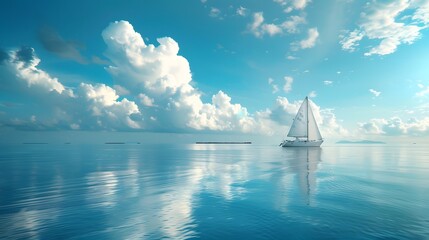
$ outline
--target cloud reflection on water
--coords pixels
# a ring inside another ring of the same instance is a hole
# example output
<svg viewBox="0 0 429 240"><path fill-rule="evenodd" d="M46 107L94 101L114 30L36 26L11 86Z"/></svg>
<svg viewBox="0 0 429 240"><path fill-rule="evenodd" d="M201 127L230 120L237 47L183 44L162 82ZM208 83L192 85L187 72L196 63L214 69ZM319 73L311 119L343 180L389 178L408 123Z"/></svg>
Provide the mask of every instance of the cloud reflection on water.
<svg viewBox="0 0 429 240"><path fill-rule="evenodd" d="M426 178L429 167L424 149L352 148L282 148L274 146L191 145L139 146L138 145L84 147L68 146L58 150L26 149L27 153L15 155L16 159L4 160L1 176L9 181L1 181L0 208L0 228L8 231L0 231L0 238L68 238L76 236L125 239L132 238L168 238L181 239L193 237L208 237L225 236L236 229L245 228L252 233L261 231L269 236L272 231L293 233L279 226L297 223L314 227L321 226L339 227L337 220L352 216L353 226L349 231L357 231L365 223L376 226L377 222L370 215L375 214L384 221L383 227L390 231L396 229L387 219L391 218L404 227L414 224L417 235L424 230L422 220L427 212L427 189ZM412 159L407 157L417 151Z"/></svg>

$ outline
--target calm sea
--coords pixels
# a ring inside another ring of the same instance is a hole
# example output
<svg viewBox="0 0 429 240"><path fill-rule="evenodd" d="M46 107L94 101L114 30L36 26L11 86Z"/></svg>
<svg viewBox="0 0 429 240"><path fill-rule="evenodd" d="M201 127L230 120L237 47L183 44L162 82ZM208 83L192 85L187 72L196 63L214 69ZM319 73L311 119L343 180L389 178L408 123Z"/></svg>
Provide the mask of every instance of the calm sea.
<svg viewBox="0 0 429 240"><path fill-rule="evenodd" d="M265 145L152 145L137 144L113 145L48 145L12 145L0 147L0 239L158 239L162 238L181 239L195 238L208 239L429 239L429 148L417 146L361 145L348 146L344 145L324 146L320 148L283 148Z"/></svg>

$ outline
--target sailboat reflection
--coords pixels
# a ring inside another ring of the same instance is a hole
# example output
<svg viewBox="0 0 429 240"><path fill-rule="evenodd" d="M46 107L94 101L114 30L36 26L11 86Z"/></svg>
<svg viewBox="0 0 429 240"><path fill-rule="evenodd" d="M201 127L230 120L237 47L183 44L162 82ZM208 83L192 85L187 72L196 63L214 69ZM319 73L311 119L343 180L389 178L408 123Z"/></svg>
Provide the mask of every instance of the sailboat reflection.
<svg viewBox="0 0 429 240"><path fill-rule="evenodd" d="M296 174L298 182L299 191L301 195L306 201L307 205L311 205L311 199L314 195L316 191L316 172L319 162L321 162L321 153L322 149L317 147L305 147L303 148L288 148L287 152L292 155L289 155L289 162L291 170Z"/></svg>

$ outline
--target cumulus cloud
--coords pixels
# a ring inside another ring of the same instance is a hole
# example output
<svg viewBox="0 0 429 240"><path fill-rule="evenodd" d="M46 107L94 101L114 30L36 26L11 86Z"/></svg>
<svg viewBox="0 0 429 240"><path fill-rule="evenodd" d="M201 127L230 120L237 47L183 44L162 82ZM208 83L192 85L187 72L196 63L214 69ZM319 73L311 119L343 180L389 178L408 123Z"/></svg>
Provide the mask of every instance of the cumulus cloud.
<svg viewBox="0 0 429 240"><path fill-rule="evenodd" d="M284 9L284 11L288 13L294 10L301 10L305 9L305 8L309 2L312 2L309 0L275 0L273 1L281 5Z"/></svg>
<svg viewBox="0 0 429 240"><path fill-rule="evenodd" d="M263 27L267 25L265 24L264 23L264 19L263 14L262 12L258 12L253 14L253 19L252 23L248 25L248 28L253 35L257 37L261 37L266 33L265 30L268 27Z"/></svg>
<svg viewBox="0 0 429 240"><path fill-rule="evenodd" d="M185 129L235 131L253 131L255 122L246 109L239 104L233 103L228 95L221 91L212 97L212 103L202 103L199 91L190 84L192 78L188 61L178 54L180 46L172 39L167 37L157 39L159 45L146 44L140 34L134 31L133 27L125 21L111 23L102 33L103 38L107 46L106 55L112 63L107 69L114 79L116 84L116 89L121 89L121 93L128 93L135 101L120 97L116 90L104 84L95 85L84 83L73 89L65 87L56 79L37 67L40 61L35 55L33 48L25 48L11 52L9 61L5 58L7 66L1 67L1 75L6 75L8 81L22 83L21 94L39 89L38 94L32 96L38 99L46 99L46 93L55 92L55 101L44 102L44 112L45 118L33 113L34 117L27 117L29 122L39 121L39 125L73 129L147 129L167 131L180 131ZM21 119L10 119L3 121L15 126L25 125L25 121ZM42 123L43 119L56 119L48 124ZM144 108L144 114L139 110Z"/></svg>
<svg viewBox="0 0 429 240"><path fill-rule="evenodd" d="M295 33L299 32L298 28L300 24L301 25L306 23L306 21L305 17L301 16L290 16L288 20L284 21L281 25L281 27L290 33Z"/></svg>
<svg viewBox="0 0 429 240"><path fill-rule="evenodd" d="M159 38L156 45L145 43L142 37L128 21L112 22L101 34L107 46L105 54L111 64L107 69L115 83L114 88L103 84L82 83L72 87L65 86L56 78L39 68L39 59L32 48L25 48L4 52L0 66L0 76L3 80L0 91L13 90L12 93L32 101L36 106L23 104L19 115L11 108L6 108L5 113L0 115L1 125L22 129L50 129L95 130L103 129L114 130L143 130L171 132L180 131L222 131L269 134L277 134L278 130L289 125L301 102L290 103L286 98L278 98L273 108L249 113L247 108L236 102L224 91L220 90L211 98L211 102L203 103L199 89L193 88L191 71L188 60L179 54L179 45L174 39L167 37ZM320 122L322 131L337 133L338 129L334 114L328 110L322 110L315 105L315 115ZM286 89L291 89L293 78L285 77ZM274 80L267 80L270 85L274 84Z"/></svg>
<svg viewBox="0 0 429 240"><path fill-rule="evenodd" d="M327 80L326 79L323 83L325 84L323 85L332 85L333 81Z"/></svg>
<svg viewBox="0 0 429 240"><path fill-rule="evenodd" d="M6 63L8 69L13 72L16 77L20 80L26 83L27 87L33 87L39 89L42 91L50 92L55 91L60 94L65 90L65 87L59 82L57 78L54 78L44 71L37 68L37 66L40 62L40 59L36 56L33 48L29 47L21 47L23 48L11 52ZM4 80L10 79L9 77Z"/></svg>
<svg viewBox="0 0 429 240"><path fill-rule="evenodd" d="M316 108L316 111L313 110L316 119L320 125L319 127L323 134L328 137L346 137L350 135L349 131L342 126L340 120L338 120L334 112L334 109L322 109L318 106L316 106L312 108Z"/></svg>
<svg viewBox="0 0 429 240"><path fill-rule="evenodd" d="M13 116L10 119L1 119L6 125L22 129L42 130L45 129L116 129L139 128L140 126L137 122L132 119L134 114L140 115L138 107L135 103L124 98L120 100L114 89L103 84L94 85L82 83L74 89L68 88L46 72L38 68L40 60L35 54L34 49L27 47L9 52L9 59L0 70L0 74L6 83L14 87L7 90L18 96L27 96L32 98L31 104L37 104L38 108L36 109L23 105L25 113L32 114L28 118L24 116L20 118Z"/></svg>
<svg viewBox="0 0 429 240"><path fill-rule="evenodd" d="M248 13L248 9L245 8L241 6L238 8L237 7L236 13L237 15L242 16L246 16Z"/></svg>
<svg viewBox="0 0 429 240"><path fill-rule="evenodd" d="M210 11L209 16L215 18L219 18L221 13L220 9L213 7L212 7Z"/></svg>
<svg viewBox="0 0 429 240"><path fill-rule="evenodd" d="M337 119L333 109L321 109L320 107L310 100L310 104L317 123L323 137L344 137L349 135L349 132L343 127L341 125ZM303 100L300 101L290 102L287 98L283 97L277 97L275 105L269 112L269 118L276 123L282 125L290 126Z"/></svg>
<svg viewBox="0 0 429 240"><path fill-rule="evenodd" d="M270 78L268 78L268 83L272 88L272 93L277 93L279 90L279 88L277 84L274 84L274 79Z"/></svg>
<svg viewBox="0 0 429 240"><path fill-rule="evenodd" d="M282 29L278 26L274 24L263 24L261 27L262 32L268 34L270 36L271 36L282 33Z"/></svg>
<svg viewBox="0 0 429 240"><path fill-rule="evenodd" d="M356 50L356 46L357 48L359 45L359 41L361 41L364 36L364 33L357 29L351 32L347 32L345 33L349 35L348 36L342 35L340 35L340 43L342 47L342 49L347 51L352 52Z"/></svg>
<svg viewBox="0 0 429 240"><path fill-rule="evenodd" d="M274 107L270 110L269 114L269 118L278 123L278 124L291 125L293 119L298 111L299 108L301 104L302 103L298 101L292 102L290 102L287 98L278 96L275 102L275 103Z"/></svg>
<svg viewBox="0 0 429 240"><path fill-rule="evenodd" d="M429 133L429 118L427 117L421 119L411 118L405 121L398 117L393 117L389 119L371 119L370 121L363 123L359 123L359 127L361 131L367 134L380 135L403 135L420 136L425 135Z"/></svg>
<svg viewBox="0 0 429 240"><path fill-rule="evenodd" d="M421 90L422 91L418 91L416 94L417 97L423 97L429 94L429 86L426 86L426 88L423 84L419 84L418 86Z"/></svg>
<svg viewBox="0 0 429 240"><path fill-rule="evenodd" d="M289 76L285 76L284 78L285 82L285 84L283 88L283 90L287 93L291 91L292 89L293 78Z"/></svg>
<svg viewBox="0 0 429 240"><path fill-rule="evenodd" d="M355 51L361 41L365 38L372 40L378 40L378 44L370 48L370 50L364 53L365 56L378 55L386 55L395 52L398 46L402 44L412 44L421 37L420 31L428 27L429 11L429 1L425 0L419 1L400 0L393 2L387 2L375 1L361 14L362 18L358 28L347 32L346 35L340 35L340 42L343 50L350 51Z"/></svg>
<svg viewBox="0 0 429 240"><path fill-rule="evenodd" d="M211 104L203 104L199 110L197 115L196 113L187 125L191 127L200 130L205 129L227 131L236 131L247 132L249 133L254 131L255 124L255 120L250 116L245 107L243 107L239 104L232 104L231 99L228 95L221 91L220 91L215 95L213 95Z"/></svg>
<svg viewBox="0 0 429 240"><path fill-rule="evenodd" d="M311 91L308 95L308 97L313 98L317 97L317 93L315 91Z"/></svg>
<svg viewBox="0 0 429 240"><path fill-rule="evenodd" d="M248 25L248 29L251 33L257 37L261 37L266 34L272 36L280 34L284 31L291 33L298 33L299 31L298 29L299 25L306 23L305 17L299 16L290 16L289 19L280 24L269 23L265 23L264 24L265 20L263 16L263 12L258 12L253 14L253 19L252 23Z"/></svg>
<svg viewBox="0 0 429 240"><path fill-rule="evenodd" d="M141 92L138 96L140 99L142 105L149 107L153 107L154 105L154 99L149 97L146 95L142 93Z"/></svg>
<svg viewBox="0 0 429 240"><path fill-rule="evenodd" d="M137 129L141 128L140 124L132 119L132 114L141 114L136 103L125 98L119 101L119 97L114 89L103 84L90 85L92 84L81 83L77 91L77 102L83 101L87 107L86 110L90 113L93 118L90 119L94 121L94 127L102 129L122 129L126 128Z"/></svg>
<svg viewBox="0 0 429 240"><path fill-rule="evenodd" d="M413 13L412 20L418 21L417 22L425 24L426 27L429 22L429 1L427 0L414 0L410 2L410 7L414 9L416 9L414 15Z"/></svg>
<svg viewBox="0 0 429 240"><path fill-rule="evenodd" d="M149 116L157 116L155 121L145 123L149 128L166 131L173 129L185 129L231 131L250 131L254 129L255 121L245 108L239 104L233 103L230 97L222 91L213 96L211 103L203 103L201 99L201 93L191 85L192 77L188 61L183 57L178 55L179 49L178 43L171 38L165 37L157 40L159 45L146 44L140 34L135 32L131 24L125 21L111 23L103 32L102 35L108 47L106 55L114 65L108 68L115 82L127 89L134 95L139 96L139 101L135 101L142 107L152 106L156 104L157 108L145 108L144 113Z"/></svg>
<svg viewBox="0 0 429 240"><path fill-rule="evenodd" d="M373 94L375 96L373 97L377 97L382 93L373 89L369 89L369 92Z"/></svg>
<svg viewBox="0 0 429 240"><path fill-rule="evenodd" d="M315 45L319 35L317 28L312 28L308 29L308 37L305 39L298 42L296 42L292 43L292 49L295 50L311 48L313 48Z"/></svg>

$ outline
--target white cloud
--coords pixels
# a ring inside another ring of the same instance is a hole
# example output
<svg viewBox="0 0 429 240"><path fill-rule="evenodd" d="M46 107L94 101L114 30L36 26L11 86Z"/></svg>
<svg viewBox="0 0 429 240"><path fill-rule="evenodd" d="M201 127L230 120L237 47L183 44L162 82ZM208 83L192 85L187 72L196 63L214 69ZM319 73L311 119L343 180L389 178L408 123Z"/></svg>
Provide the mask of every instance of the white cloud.
<svg viewBox="0 0 429 240"><path fill-rule="evenodd" d="M200 130L205 129L225 131L230 131L253 132L255 125L255 120L250 116L245 107L243 107L239 104L232 104L231 99L228 95L221 91L220 91L215 95L213 95L211 104L203 104L199 110L189 121L188 126Z"/></svg>
<svg viewBox="0 0 429 240"><path fill-rule="evenodd" d="M285 82L285 84L283 88L283 90L287 93L291 91L292 89L293 78L289 76L285 76L284 78Z"/></svg>
<svg viewBox="0 0 429 240"><path fill-rule="evenodd" d="M230 96L221 90L211 98L211 102L205 104L201 99L201 93L192 85L192 76L188 61L179 54L179 44L170 37L157 39L159 45L146 44L140 34L135 31L131 24L125 21L111 23L101 34L107 46L105 54L112 65L107 68L115 83L115 89L104 84L96 84L82 83L73 88L66 87L57 79L37 67L40 60L33 55L34 51L11 51L0 66L0 76L3 81L0 91L13 90L13 93L30 99L42 107L36 109L26 106L27 110L18 116L8 110L0 116L1 125L24 129L57 129L96 130L100 129L117 130L184 131L205 130L271 134L277 134L282 127L289 125L301 102L289 103L286 98L278 98L273 108L258 111L253 114L249 113L246 107L234 102ZM340 127L336 126L335 115L330 111L316 107L315 115L320 121L323 131L336 133ZM285 91L291 91L293 78L285 76ZM269 85L275 85L273 80L268 80ZM127 98L119 95L126 94Z"/></svg>
<svg viewBox="0 0 429 240"><path fill-rule="evenodd" d="M116 91L118 95L129 95L130 93L130 91L124 87L119 85L113 85L113 89L115 89L115 91Z"/></svg>
<svg viewBox="0 0 429 240"><path fill-rule="evenodd" d="M40 59L36 57L33 48L24 47L16 51L12 51L10 54L10 59L6 62L7 66L16 74L16 77L22 81L25 81L28 87L32 87L33 86L41 89L44 91L50 92L55 91L60 94L65 91L65 87L59 82L57 78L52 77L44 71L37 68L38 64L40 63Z"/></svg>
<svg viewBox="0 0 429 240"><path fill-rule="evenodd" d="M359 45L359 41L361 41L364 36L364 33L357 29L354 30L354 31L346 33L348 34L348 36L342 35L340 35L340 43L342 47L342 49L348 51L352 52L356 50L356 46L357 48Z"/></svg>
<svg viewBox="0 0 429 240"><path fill-rule="evenodd" d="M264 23L264 19L263 14L262 12L258 12L253 14L253 21L252 23L248 25L248 28L253 35L257 37L261 37L265 34L267 34L270 36L274 36L274 35L282 33L282 29L278 26L274 24L268 24Z"/></svg>
<svg viewBox="0 0 429 240"><path fill-rule="evenodd" d="M299 59L297 57L290 55L286 57L288 58L286 59L290 60L294 60Z"/></svg>
<svg viewBox="0 0 429 240"><path fill-rule="evenodd" d="M253 21L248 27L251 32L257 37L261 37L263 34L263 33L260 28L264 21L263 14L262 12L258 12L253 14Z"/></svg>
<svg viewBox="0 0 429 240"><path fill-rule="evenodd" d="M425 24L426 27L429 22L429 1L427 0L412 0L410 3L410 7L416 9L415 12L412 17L413 20L420 22Z"/></svg>
<svg viewBox="0 0 429 240"><path fill-rule="evenodd" d="M82 83L77 87L73 89L67 88L54 78L44 71L38 68L40 59L35 56L34 49L24 48L22 49L10 52L10 58L0 70L0 74L9 85L15 87L8 90L13 92L18 97L23 95L31 98L32 103L36 103L41 107L36 109L31 106L23 112L37 116L26 122L25 117L21 118L14 117L7 119L1 119L7 125L21 129L41 130L62 128L63 129L117 129L140 128L140 124L131 118L140 114L138 107L135 103L124 98L119 101L119 97L114 89L103 84L97 84L95 85Z"/></svg>
<svg viewBox="0 0 429 240"><path fill-rule="evenodd" d="M261 30L271 36L273 36L277 34L282 33L282 29L278 26L274 24L264 24L261 26Z"/></svg>
<svg viewBox="0 0 429 240"><path fill-rule="evenodd" d="M319 106L314 107L315 105L314 103L313 106L313 111L316 119L320 125L319 127L324 137L346 137L350 135L350 134L347 129L346 129L339 123L342 121L337 120L337 118L334 112L334 109L322 109L321 110ZM316 108L316 111L314 111L314 108Z"/></svg>
<svg viewBox="0 0 429 240"><path fill-rule="evenodd" d="M185 91L192 79L188 61L184 57L177 55L179 50L178 43L171 38L167 37L157 39L159 46L155 47L153 44L146 45L139 33L135 32L131 24L125 21L111 23L102 33L103 38L108 47L105 54L111 61L114 65L108 67L108 72L117 80L117 84L122 86L135 93L141 93L140 91L144 89L146 90L145 94L149 96L152 94L162 94L169 95L174 94L179 91Z"/></svg>
<svg viewBox="0 0 429 240"><path fill-rule="evenodd" d="M299 44L302 49L310 48L314 47L317 39L319 35L317 28L310 28L308 31L308 38L304 40L302 40Z"/></svg>
<svg viewBox="0 0 429 240"><path fill-rule="evenodd" d="M288 13L294 10L304 10L308 3L312 1L309 0L275 0L273 1L281 5L284 9L284 11Z"/></svg>
<svg viewBox="0 0 429 240"><path fill-rule="evenodd" d="M421 89L423 89L415 94L417 95L415 96L419 97L423 97L429 94L429 86L426 86L426 87L422 84L418 84L418 87Z"/></svg>
<svg viewBox="0 0 429 240"><path fill-rule="evenodd" d="M305 17L299 16L290 16L289 20L284 21L281 25L281 27L290 33L295 33L299 32L298 30L298 26L301 24L305 24L306 22Z"/></svg>
<svg viewBox="0 0 429 240"><path fill-rule="evenodd" d="M274 79L270 78L268 78L268 83L272 88L272 93L277 93L279 90L279 88L277 84L274 84Z"/></svg>
<svg viewBox="0 0 429 240"><path fill-rule="evenodd" d="M341 126L338 121L334 113L334 109L321 109L320 107L310 100L311 107L317 123L323 137L344 137L349 135L348 131ZM269 114L269 118L273 121L279 124L284 125L290 126L302 102L303 101L296 101L292 103L287 98L283 97L277 97L275 106L270 110Z"/></svg>
<svg viewBox="0 0 429 240"><path fill-rule="evenodd" d="M399 0L394 2L387 2L375 1L370 4L366 12L361 13L362 19L359 28L349 31L347 36L341 35L340 40L343 50L350 51L354 51L361 41L365 38L372 40L378 40L378 44L370 48L364 55L368 56L375 55L383 55L390 54L396 51L397 47L402 44L412 44L421 37L420 31L427 27L429 12L429 4L427 0L419 1ZM415 21L409 21L410 18ZM403 21L399 23L398 19Z"/></svg>
<svg viewBox="0 0 429 240"><path fill-rule="evenodd" d="M125 98L118 102L119 97L114 89L102 84L90 85L92 84L81 83L77 91L79 98L77 99L84 102L84 105L91 114L93 118L92 119L98 128L107 129L121 129L125 127L128 128L137 129L141 128L140 124L136 121L132 120L131 117L134 114L141 114L136 103Z"/></svg>
<svg viewBox="0 0 429 240"><path fill-rule="evenodd" d="M306 21L304 17L300 16L292 16L287 20L280 24L268 23L264 23L263 12L258 12L253 14L253 19L252 23L248 25L248 30L252 33L257 37L261 37L265 34L272 36L277 35L283 33L283 29L284 30L289 33L299 33L298 28L300 24L304 24Z"/></svg>
<svg viewBox="0 0 429 240"><path fill-rule="evenodd" d="M210 11L209 16L215 18L219 18L221 13L220 9L213 7L212 7Z"/></svg>
<svg viewBox="0 0 429 240"><path fill-rule="evenodd" d="M317 95L315 91L311 91L308 95L308 97L313 98L315 98Z"/></svg>
<svg viewBox="0 0 429 240"><path fill-rule="evenodd" d="M140 103L141 101L142 105L150 107L154 106L154 99L149 97L146 95L142 93L141 92L138 96L140 99Z"/></svg>
<svg viewBox="0 0 429 240"><path fill-rule="evenodd" d="M110 66L109 71L115 79L115 82L122 85L142 98L137 102L146 107L156 102L157 108L145 108L143 115L156 116L157 122L145 122L146 128L164 130L192 128L198 130L239 131L250 132L254 131L256 122L248 112L246 108L232 102L230 97L222 91L213 96L211 103L203 103L199 91L191 85L192 78L189 65L185 58L178 55L179 45L171 38L158 39L159 44L156 48L153 44L146 45L141 37L128 22L123 21L110 24L103 32L103 37L108 47L106 54L115 66Z"/></svg>
<svg viewBox="0 0 429 240"><path fill-rule="evenodd" d="M292 0L291 2L295 9L304 9L310 1L308 0Z"/></svg>
<svg viewBox="0 0 429 240"><path fill-rule="evenodd" d="M366 134L383 135L405 135L418 136L427 135L429 132L429 116L419 120L415 118L412 118L404 122L400 117L393 117L389 119L372 119L368 122L364 123L359 123L360 130Z"/></svg>
<svg viewBox="0 0 429 240"><path fill-rule="evenodd" d="M369 89L370 94L371 93L376 97L377 97L382 93L373 89Z"/></svg>
<svg viewBox="0 0 429 240"><path fill-rule="evenodd" d="M324 85L331 85L333 82L334 81L326 80L324 81Z"/></svg>
<svg viewBox="0 0 429 240"><path fill-rule="evenodd" d="M273 86L272 84L273 91L272 89L272 93L276 93L280 90L279 89L278 85L274 84Z"/></svg>
<svg viewBox="0 0 429 240"><path fill-rule="evenodd" d="M248 10L245 8L241 6L238 8L237 7L236 13L237 15L242 16L246 16L248 14Z"/></svg>
<svg viewBox="0 0 429 240"><path fill-rule="evenodd" d="M287 98L278 96L276 100L275 105L270 111L269 109L269 119L270 119L282 125L291 125L292 121L296 114L301 104L301 102L296 101L292 103L291 103Z"/></svg>
<svg viewBox="0 0 429 240"><path fill-rule="evenodd" d="M319 34L317 28L310 28L308 31L308 37L305 39L299 42L296 42L292 43L292 50L294 50L305 49L314 47L318 38Z"/></svg>

